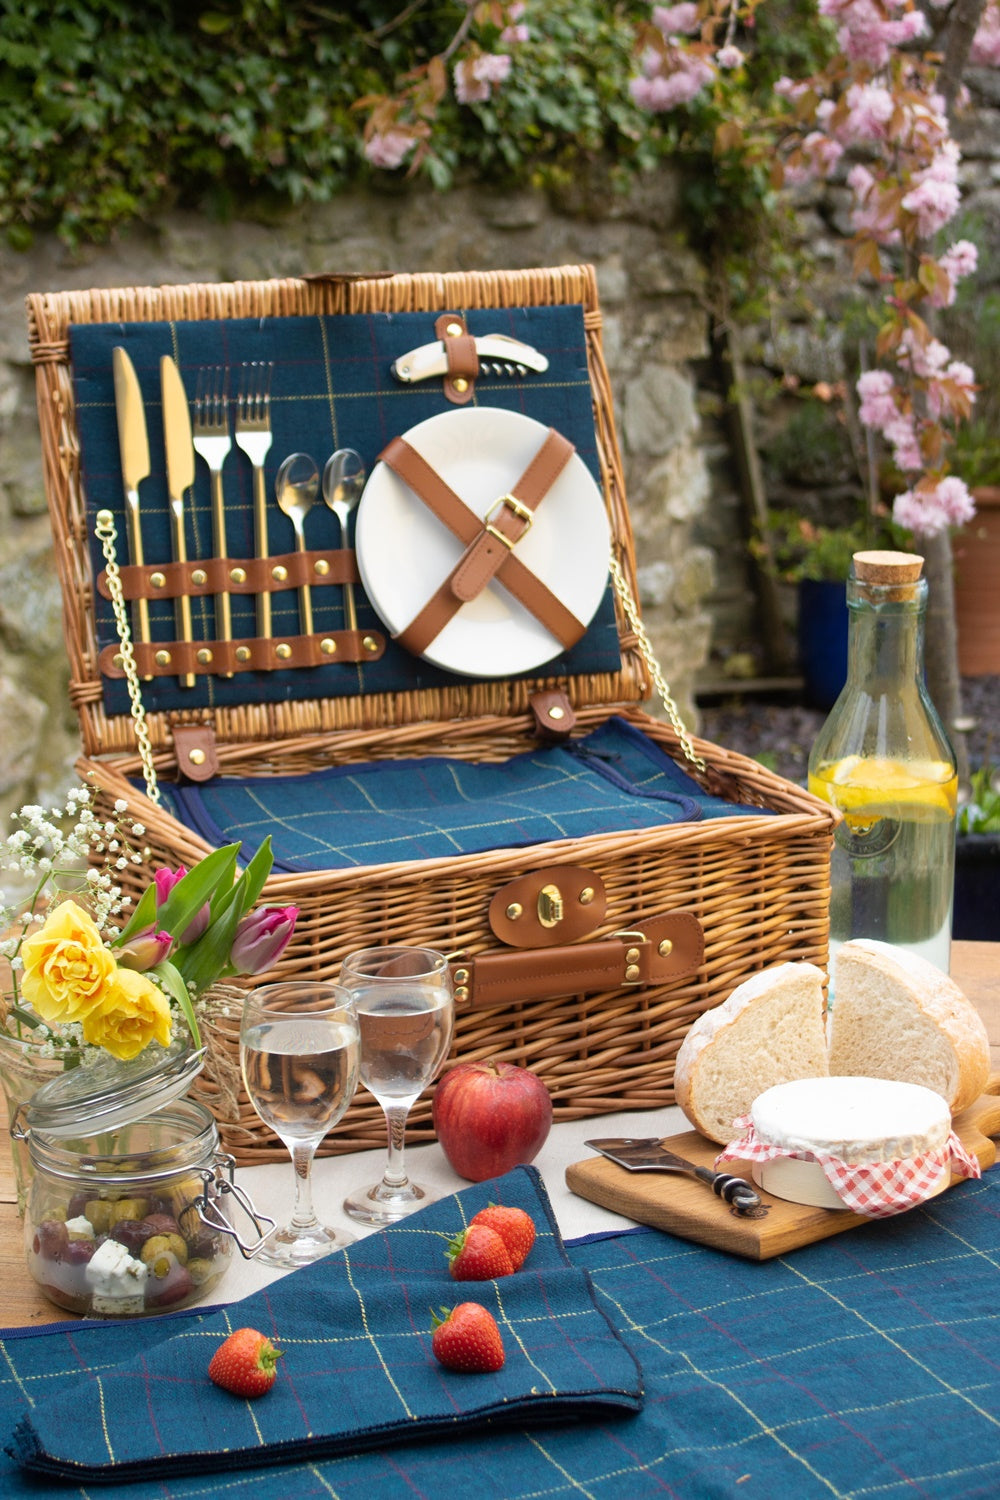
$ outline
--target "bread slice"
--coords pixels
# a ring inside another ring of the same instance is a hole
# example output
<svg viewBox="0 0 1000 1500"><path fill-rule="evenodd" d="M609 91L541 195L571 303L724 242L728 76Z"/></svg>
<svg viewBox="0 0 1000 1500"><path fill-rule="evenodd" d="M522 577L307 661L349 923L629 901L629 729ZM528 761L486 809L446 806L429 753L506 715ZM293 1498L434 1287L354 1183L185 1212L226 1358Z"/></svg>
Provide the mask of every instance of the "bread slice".
<svg viewBox="0 0 1000 1500"><path fill-rule="evenodd" d="M688 1032L676 1057L674 1084L677 1103L695 1128L708 1138L727 1145L736 1135L732 1121L749 1112L754 1099L771 1086L803 1078L829 1075L824 1018L824 973L813 964L788 962L757 973L736 988L723 1003L698 1017Z"/></svg>
<svg viewBox="0 0 1000 1500"><path fill-rule="evenodd" d="M832 1075L860 1075L923 1085L942 1095L955 1115L981 1096L990 1072L990 1049L985 1024L969 1000L946 974L918 955L873 939L854 939L844 944L836 954L833 969L833 998L829 1022L829 1070Z"/></svg>

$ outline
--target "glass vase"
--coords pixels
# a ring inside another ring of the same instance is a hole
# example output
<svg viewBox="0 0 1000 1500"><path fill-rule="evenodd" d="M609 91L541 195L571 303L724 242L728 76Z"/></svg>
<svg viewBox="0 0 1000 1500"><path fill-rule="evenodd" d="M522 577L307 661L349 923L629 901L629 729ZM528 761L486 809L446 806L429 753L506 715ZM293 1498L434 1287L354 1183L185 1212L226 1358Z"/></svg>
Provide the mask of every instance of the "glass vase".
<svg viewBox="0 0 1000 1500"><path fill-rule="evenodd" d="M30 1099L37 1089L62 1072L64 1065L60 1058L44 1055L36 1047L0 1028L0 1081L5 1105L3 1128L10 1144L16 1200L19 1214L24 1214L32 1172L26 1141L9 1137L8 1126L18 1105Z"/></svg>

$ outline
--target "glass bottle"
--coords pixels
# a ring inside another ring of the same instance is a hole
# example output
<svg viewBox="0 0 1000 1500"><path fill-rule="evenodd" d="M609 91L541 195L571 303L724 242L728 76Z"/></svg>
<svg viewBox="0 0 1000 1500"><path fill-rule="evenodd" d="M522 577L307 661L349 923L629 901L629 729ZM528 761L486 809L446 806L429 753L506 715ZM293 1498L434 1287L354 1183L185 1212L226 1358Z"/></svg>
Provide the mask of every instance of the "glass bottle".
<svg viewBox="0 0 1000 1500"><path fill-rule="evenodd" d="M957 804L957 771L954 753L925 687L923 653L927 587L921 557L897 552L858 552L847 585L849 648L847 681L815 741L809 760L809 789L845 814L835 831L831 871L830 958L842 942L855 937L876 938L921 955L945 972L949 971Z"/></svg>

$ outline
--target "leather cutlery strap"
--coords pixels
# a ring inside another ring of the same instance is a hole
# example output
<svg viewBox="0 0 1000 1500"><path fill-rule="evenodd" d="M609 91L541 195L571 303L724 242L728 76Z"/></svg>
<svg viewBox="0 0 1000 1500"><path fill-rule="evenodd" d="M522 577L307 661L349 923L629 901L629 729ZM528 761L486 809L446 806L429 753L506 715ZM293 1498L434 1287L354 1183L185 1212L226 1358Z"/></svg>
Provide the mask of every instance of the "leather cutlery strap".
<svg viewBox="0 0 1000 1500"><path fill-rule="evenodd" d="M544 949L488 951L471 958L452 960L451 968L456 1004L461 1008L485 1008L512 1005L518 1002L676 983L694 974L704 960L704 935L701 923L693 912L677 911L640 922L634 931L619 932L593 941Z"/></svg>
<svg viewBox="0 0 1000 1500"><path fill-rule="evenodd" d="M393 438L379 456L466 547L462 557L416 617L397 635L398 642L414 655L421 655L465 603L476 597L495 577L567 650L584 635L585 627L512 550L530 526L533 514L574 452L573 445L552 428L541 447L510 492L498 499L484 519L478 518L424 458L402 437Z"/></svg>
<svg viewBox="0 0 1000 1500"><path fill-rule="evenodd" d="M296 588L308 584L315 586L338 585L360 582L354 551L342 549L330 551L296 552L260 558L209 558L195 562L173 562L139 567L130 565L119 568L124 599L171 599L186 595L193 597L226 594L253 595ZM111 598L106 571L102 570L97 580L97 588L103 598Z"/></svg>
<svg viewBox="0 0 1000 1500"><path fill-rule="evenodd" d="M155 678L173 675L227 675L252 671L280 671L295 668L326 666L336 662L375 662L383 656L386 648L386 638L381 632L340 630L309 635L183 641L133 642L132 649L137 669L141 677ZM100 672L108 678L119 679L126 675L119 644L109 644L101 650L98 660Z"/></svg>

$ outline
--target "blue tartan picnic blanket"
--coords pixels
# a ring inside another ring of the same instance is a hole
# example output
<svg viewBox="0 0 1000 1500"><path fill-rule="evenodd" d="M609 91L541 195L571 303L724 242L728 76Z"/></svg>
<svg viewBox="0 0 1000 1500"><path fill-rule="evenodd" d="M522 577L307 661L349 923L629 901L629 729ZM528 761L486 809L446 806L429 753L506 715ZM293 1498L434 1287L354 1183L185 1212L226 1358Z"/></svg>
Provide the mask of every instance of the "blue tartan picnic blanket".
<svg viewBox="0 0 1000 1500"><path fill-rule="evenodd" d="M435 756L340 766L294 776L218 777L204 783L159 784L163 802L176 817L215 846L240 841L246 860L270 834L277 872L358 867L439 858L708 818L767 814L770 809L733 803L707 793L649 737L617 715L613 717L581 739L539 747L494 765Z"/></svg>
<svg viewBox="0 0 1000 1500"><path fill-rule="evenodd" d="M156 1476L120 1486L121 1500L332 1500L397 1500L400 1495L445 1500L470 1492L480 1500L663 1500L772 1500L786 1496L801 1500L993 1500L1000 1491L1000 1173L995 1168L917 1209L762 1263L741 1260L649 1229L591 1238L566 1247L570 1263L590 1278L598 1303L641 1363L646 1400L637 1412L593 1409L585 1421L454 1429L427 1442L404 1430L392 1446L329 1457L306 1456L274 1468L248 1469L234 1456L225 1475ZM203 1329L248 1322L246 1300L223 1313L191 1312L149 1323L65 1323L0 1334L0 1444L24 1414L34 1417L58 1399L68 1428L83 1425L83 1395L119 1363L153 1358L155 1342L188 1332L208 1352ZM12 1500L92 1495L94 1489L27 1475L0 1453L0 1493ZM517 1192L519 1173L482 1186L483 1200ZM130 1414L135 1425L148 1426L152 1387ZM232 1440L225 1421L214 1432L220 1446ZM274 1392L252 1408L262 1415Z"/></svg>

